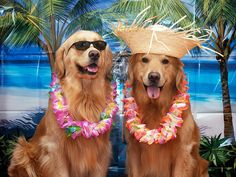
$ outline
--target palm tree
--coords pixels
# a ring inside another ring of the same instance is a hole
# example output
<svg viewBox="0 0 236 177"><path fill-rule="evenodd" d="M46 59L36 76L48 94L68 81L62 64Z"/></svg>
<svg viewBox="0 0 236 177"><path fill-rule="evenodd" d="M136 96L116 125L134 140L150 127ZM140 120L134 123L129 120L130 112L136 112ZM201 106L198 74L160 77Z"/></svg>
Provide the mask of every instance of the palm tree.
<svg viewBox="0 0 236 177"><path fill-rule="evenodd" d="M233 128L231 106L230 99L230 95L228 83L228 60L232 52L235 48L236 44L236 5L235 0L216 0L212 1L208 0L196 0L196 14L203 23L207 28L212 28L213 32L208 45L214 50L218 52L224 56L216 54L216 59L219 64L221 80L222 92L222 96L224 119L224 133L226 137L234 137L234 133Z"/></svg>
<svg viewBox="0 0 236 177"><path fill-rule="evenodd" d="M5 10L4 14L0 16L0 29L8 29L1 32L10 32L5 39L4 44L12 46L22 46L34 44L38 44L47 55L50 63L50 65L53 72L54 61L55 59L55 52L59 47L64 39L71 34L77 30L82 29L92 30L102 32L102 28L103 24L98 9L96 12L96 4L97 0L42 0L38 1L32 0L1 0L0 7L5 7L5 9L14 9L12 10Z"/></svg>

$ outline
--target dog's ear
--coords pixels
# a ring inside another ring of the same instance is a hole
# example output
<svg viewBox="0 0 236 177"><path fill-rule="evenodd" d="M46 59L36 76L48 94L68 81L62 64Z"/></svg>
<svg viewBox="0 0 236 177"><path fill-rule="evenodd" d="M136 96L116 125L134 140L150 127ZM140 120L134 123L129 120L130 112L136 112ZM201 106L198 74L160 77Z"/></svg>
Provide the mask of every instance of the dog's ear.
<svg viewBox="0 0 236 177"><path fill-rule="evenodd" d="M65 73L65 67L63 59L64 61L64 53L65 49L62 47L61 47L57 50L56 54L56 58L54 66L56 72L59 79L62 79L64 77Z"/></svg>
<svg viewBox="0 0 236 177"><path fill-rule="evenodd" d="M183 81L185 76L184 75L183 66L184 66L182 62L181 63L180 59L175 59L178 60L177 68L178 72L177 70L176 83L176 87L178 91L182 92L183 91L182 84Z"/></svg>
<svg viewBox="0 0 236 177"><path fill-rule="evenodd" d="M183 80L183 72L178 71L176 78L176 86L177 90L181 92L182 90L182 85L181 84Z"/></svg>
<svg viewBox="0 0 236 177"><path fill-rule="evenodd" d="M105 55L105 59L107 63L106 68L107 66L106 73L106 77L109 81L110 80L112 79L112 75L111 71L112 69L112 65L113 55L111 49L110 50L109 46L106 47Z"/></svg>
<svg viewBox="0 0 236 177"><path fill-rule="evenodd" d="M134 78L133 70L136 58L136 55L132 55L129 59L129 60L128 64L129 62L128 69L128 82L131 86L133 84Z"/></svg>

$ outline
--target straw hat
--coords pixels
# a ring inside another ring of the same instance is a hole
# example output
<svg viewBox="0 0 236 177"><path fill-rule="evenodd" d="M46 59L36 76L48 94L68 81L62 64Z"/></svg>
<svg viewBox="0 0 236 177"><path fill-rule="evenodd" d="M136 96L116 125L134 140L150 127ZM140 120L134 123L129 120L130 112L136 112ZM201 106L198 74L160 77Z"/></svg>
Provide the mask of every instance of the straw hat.
<svg viewBox="0 0 236 177"><path fill-rule="evenodd" d="M151 22L153 18L150 18L146 20L141 22L140 18L144 18L144 13L149 7L138 14L138 15L134 21L130 26L125 26L120 21L115 29L114 27L114 34L123 40L128 46L131 50L131 54L142 53L149 53L162 54L178 58L181 58L189 52L193 48L197 46L204 50L208 50L213 51L208 48L200 45L207 40L210 35L210 30L206 30L206 35L201 35L201 31L198 29L192 29L184 30L192 25L182 28L172 28L186 17L183 17L170 27L168 27L158 24L146 26ZM199 33L198 37L194 34Z"/></svg>

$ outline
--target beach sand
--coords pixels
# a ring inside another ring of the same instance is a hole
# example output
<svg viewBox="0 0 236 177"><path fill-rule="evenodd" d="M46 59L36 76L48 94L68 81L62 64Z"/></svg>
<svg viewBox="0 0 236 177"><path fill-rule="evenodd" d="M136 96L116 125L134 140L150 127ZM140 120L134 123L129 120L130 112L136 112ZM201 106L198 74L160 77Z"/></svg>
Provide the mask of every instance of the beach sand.
<svg viewBox="0 0 236 177"><path fill-rule="evenodd" d="M25 88L21 89L12 87L5 88L0 88L0 119L14 120L14 119L22 117L23 115L37 111L40 108L47 108L48 102L48 89L31 89ZM209 136L213 136L221 133L223 135L224 124L222 110L222 104L221 100L209 99L204 101L191 101L191 107L193 115L197 123L200 128L202 134ZM236 103L232 103L232 107L234 128L234 132L236 132ZM235 136L236 138L236 133Z"/></svg>
<svg viewBox="0 0 236 177"><path fill-rule="evenodd" d="M22 88L12 87L9 87L5 88L1 88L0 91L0 110L1 112L6 111L34 111L36 108L41 107L46 108L48 104L48 90L46 89L36 89Z"/></svg>

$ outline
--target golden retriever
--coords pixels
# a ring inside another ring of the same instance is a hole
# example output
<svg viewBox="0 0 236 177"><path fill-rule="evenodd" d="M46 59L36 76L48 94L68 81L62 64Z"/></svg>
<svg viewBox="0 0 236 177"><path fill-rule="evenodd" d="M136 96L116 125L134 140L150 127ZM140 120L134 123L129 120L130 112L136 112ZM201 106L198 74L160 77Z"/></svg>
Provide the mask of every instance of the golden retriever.
<svg viewBox="0 0 236 177"><path fill-rule="evenodd" d="M189 104L189 108L183 112L183 118L184 122L182 127L178 129L177 138L164 144L154 144L150 145L138 142L133 135L131 135L126 129L127 151L127 167L128 177L208 177L208 162L201 158L199 154L199 130L193 119L190 106ZM184 77L183 70L183 64L179 59L163 55L153 54L135 54L129 59L128 80L132 87L132 94L138 106L139 114L142 119L142 123L146 124L147 128L154 129L160 126L161 118L168 112L173 98L181 88L181 83ZM157 90L148 91L150 86L156 88Z"/></svg>
<svg viewBox="0 0 236 177"><path fill-rule="evenodd" d="M13 156L8 171L10 177L98 177L105 177L107 172L111 155L111 146L109 140L109 131L95 138L88 139L82 136L77 137L77 139L68 138L64 129L61 129L56 121L52 106L51 100L49 98L49 105L46 113L38 126L32 139L27 142L24 138L20 138L13 153ZM111 94L110 77L110 72L112 65L112 52L106 44L105 49L99 50L93 42L87 47L77 43L80 41L87 41L91 42L98 41L103 41L102 37L95 32L87 31L79 31L69 37L56 53L55 70L60 81L63 93L67 100L70 115L76 120L86 120L92 122L98 122L100 119L100 114L106 106L106 97Z"/></svg>

